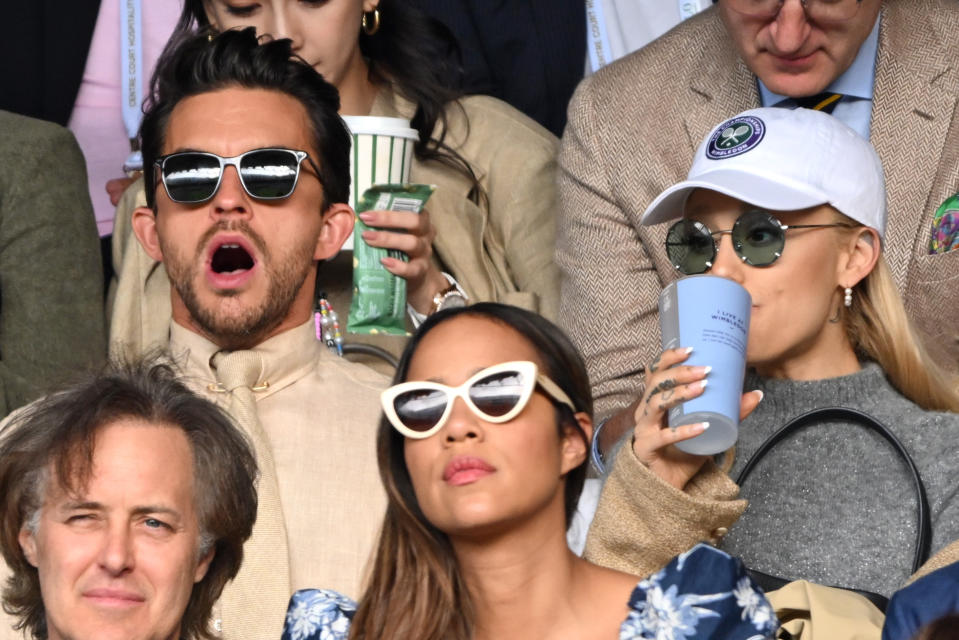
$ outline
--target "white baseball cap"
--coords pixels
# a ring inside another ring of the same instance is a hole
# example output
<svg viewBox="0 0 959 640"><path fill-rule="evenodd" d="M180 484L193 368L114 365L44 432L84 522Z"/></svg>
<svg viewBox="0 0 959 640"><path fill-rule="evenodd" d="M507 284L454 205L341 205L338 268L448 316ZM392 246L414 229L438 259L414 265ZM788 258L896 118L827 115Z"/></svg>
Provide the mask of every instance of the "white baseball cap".
<svg viewBox="0 0 959 640"><path fill-rule="evenodd" d="M645 211L641 219L642 224L649 225L682 217L688 195L697 188L709 189L765 209L776 211L797 210L827 203L850 218L876 230L883 238L886 218L886 204L883 172L879 158L870 143L836 118L823 112L804 109L760 108L746 111L716 126L700 145L686 180L663 191Z"/></svg>

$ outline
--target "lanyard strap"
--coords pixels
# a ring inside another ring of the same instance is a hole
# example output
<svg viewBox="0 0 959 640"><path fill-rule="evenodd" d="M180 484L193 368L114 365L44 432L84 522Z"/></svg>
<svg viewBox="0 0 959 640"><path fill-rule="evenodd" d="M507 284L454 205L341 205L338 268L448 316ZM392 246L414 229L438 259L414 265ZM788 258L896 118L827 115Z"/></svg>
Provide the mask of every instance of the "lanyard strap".
<svg viewBox="0 0 959 640"><path fill-rule="evenodd" d="M603 6L604 0L586 0L586 18L587 46L590 69L593 74L607 64L613 61L614 56L608 35L606 18ZM678 13L680 21L691 17L712 4L711 0L676 0ZM660 2L663 0L648 0L652 2ZM663 9L656 9L657 13Z"/></svg>
<svg viewBox="0 0 959 640"><path fill-rule="evenodd" d="M142 116L141 106L143 70L141 0L121 0L119 4L120 31L121 103L123 121L133 153L129 156L124 164L124 170L134 170L142 168L142 158L140 154L137 136Z"/></svg>
<svg viewBox="0 0 959 640"><path fill-rule="evenodd" d="M603 0L586 0L587 36L588 54L591 71L594 73L613 60L612 51L608 37L603 7Z"/></svg>
<svg viewBox="0 0 959 640"><path fill-rule="evenodd" d="M677 0L680 19L685 20L700 12L702 10L710 6L709 0L703 2L700 0Z"/></svg>

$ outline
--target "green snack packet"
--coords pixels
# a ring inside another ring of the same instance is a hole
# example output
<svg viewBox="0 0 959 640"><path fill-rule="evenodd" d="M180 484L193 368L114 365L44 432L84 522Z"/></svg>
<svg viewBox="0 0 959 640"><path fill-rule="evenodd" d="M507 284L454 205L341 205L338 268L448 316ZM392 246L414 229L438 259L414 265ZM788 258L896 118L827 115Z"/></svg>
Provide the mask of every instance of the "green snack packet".
<svg viewBox="0 0 959 640"><path fill-rule="evenodd" d="M408 335L406 328L406 316L407 296L405 279L391 274L379 261L386 256L407 261L407 257L403 252L371 247L362 239L362 232L371 228L356 216L354 230L353 291L347 325L347 332L362 334L375 334ZM374 210L408 211L419 213L436 188L431 185L409 184L374 185L365 191L357 202L356 213Z"/></svg>

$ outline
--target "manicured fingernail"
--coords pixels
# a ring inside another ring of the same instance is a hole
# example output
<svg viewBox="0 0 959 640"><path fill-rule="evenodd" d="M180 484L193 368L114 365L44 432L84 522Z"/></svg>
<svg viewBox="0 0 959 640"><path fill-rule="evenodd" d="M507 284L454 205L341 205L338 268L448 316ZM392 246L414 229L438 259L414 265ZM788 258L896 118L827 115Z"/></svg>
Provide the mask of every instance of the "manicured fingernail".
<svg viewBox="0 0 959 640"><path fill-rule="evenodd" d="M706 366L702 368L702 373L704 376L709 374L712 370L712 366Z"/></svg>
<svg viewBox="0 0 959 640"><path fill-rule="evenodd" d="M759 401L761 402L764 398L764 392L760 390L754 390L754 393L759 393Z"/></svg>
<svg viewBox="0 0 959 640"><path fill-rule="evenodd" d="M701 422L699 423L692 423L687 426L687 433L690 431L695 434L705 432L709 427L709 422Z"/></svg>
<svg viewBox="0 0 959 640"><path fill-rule="evenodd" d="M704 379L700 381L699 380L698 386L699 384L700 389L704 389L707 386L708 380Z"/></svg>
<svg viewBox="0 0 959 640"><path fill-rule="evenodd" d="M683 349L683 353L687 355L692 353L693 349L693 347L688 347Z"/></svg>
<svg viewBox="0 0 959 640"><path fill-rule="evenodd" d="M366 222L368 222L376 218L375 217L372 213L367 212L363 212L358 214L358 217L362 220Z"/></svg>

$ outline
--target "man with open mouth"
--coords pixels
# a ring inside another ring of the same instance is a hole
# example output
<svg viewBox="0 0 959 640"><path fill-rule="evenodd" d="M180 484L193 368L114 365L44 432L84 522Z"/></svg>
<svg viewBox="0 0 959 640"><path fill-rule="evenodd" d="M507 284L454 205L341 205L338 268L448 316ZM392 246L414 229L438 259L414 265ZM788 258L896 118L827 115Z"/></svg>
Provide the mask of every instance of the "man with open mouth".
<svg viewBox="0 0 959 640"><path fill-rule="evenodd" d="M252 29L186 38L159 63L154 97L145 114L141 131L148 207L135 209L133 231L146 252L165 267L171 283L170 350L195 389L228 409L254 445L260 470L258 516L239 576L226 590L215 612L215 624L225 638L279 638L288 599L293 590L320 584L356 596L385 502L374 455L379 393L387 381L372 369L334 357L315 334L312 311L317 262L335 255L353 228L353 212L348 205L350 136L338 113L338 92L309 66L293 56L289 39L259 44Z"/></svg>

